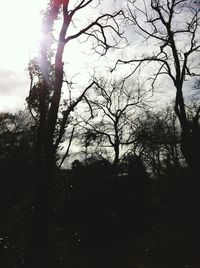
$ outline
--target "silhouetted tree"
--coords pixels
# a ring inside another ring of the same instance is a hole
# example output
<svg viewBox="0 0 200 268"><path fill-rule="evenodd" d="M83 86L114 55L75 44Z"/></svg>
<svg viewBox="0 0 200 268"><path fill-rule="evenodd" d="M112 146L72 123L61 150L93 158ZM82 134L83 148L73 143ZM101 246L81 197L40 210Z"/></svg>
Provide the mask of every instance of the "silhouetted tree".
<svg viewBox="0 0 200 268"><path fill-rule="evenodd" d="M120 63L131 64L135 64L132 74L140 67L150 64L156 64L157 70L152 79L152 89L159 76L166 76L173 84L169 87L174 87L176 93L174 109L180 123L182 132L182 137L181 141L182 151L188 163L191 167L193 171L193 176L194 180L198 180L195 174L199 173L198 161L200 152L200 134L199 117L200 109L198 108L192 118L189 118L186 110L187 99L183 92L185 85L185 81L200 74L197 67L199 63L198 59L200 48L199 40L200 12L199 5L189 1L169 0L164 1L158 0L144 1L141 6L137 1L128 0L128 12L127 19L145 39L151 44L156 44L156 48L152 52L140 58L136 57L128 60L118 60L116 66Z"/></svg>
<svg viewBox="0 0 200 268"><path fill-rule="evenodd" d="M109 81L111 82L102 81L101 86L97 88L93 98L89 97L85 98L89 106L88 117L84 116L82 119L81 127L83 128L83 133L85 145L88 154L93 151L101 153L105 157L112 158L113 166L116 170L123 153L124 154L129 150L129 146L134 143L137 138L134 132L135 123L134 121L139 111L145 107L145 98L147 94L143 88L136 88L131 82L123 80L118 81Z"/></svg>
<svg viewBox="0 0 200 268"><path fill-rule="evenodd" d="M29 98L29 109L36 106L38 127L36 144L35 149L35 196L33 245L35 256L33 260L35 266L40 267L45 267L45 251L47 240L48 210L48 192L54 177L56 162L56 153L65 131L66 126L68 122L70 114L81 100L87 90L96 84L94 81L89 84L78 98L72 102L69 102L67 106L63 109L59 128L57 130L57 125L60 113L61 94L63 85L64 75L64 68L63 55L65 47L69 42L84 35L91 37L96 41L98 52L103 56L109 48L116 46L118 41L114 39L110 40L107 36L109 30L120 38L121 35L116 18L121 14L121 11L110 14L101 15L84 27L76 30L74 34L68 34L69 29L73 24L73 20L79 11L85 8L95 1L91 0L78 1L74 5L68 0L57 1L51 0L48 8L44 15L42 26L42 30L43 38L41 42L41 48L37 67L32 69L32 64L29 68L31 81L31 94ZM52 33L54 24L58 17L61 17L62 23L54 57L52 57L51 52ZM36 82L33 81L36 75L37 79Z"/></svg>
<svg viewBox="0 0 200 268"><path fill-rule="evenodd" d="M158 67L152 77L152 88L154 89L156 81L163 75L170 83L170 88L174 88L176 95L174 109L181 126L181 150L190 168L191 175L190 177L191 183L188 189L192 197L190 201L191 210L193 211L190 222L191 226L190 230L191 238L191 242L196 250L200 236L197 237L196 231L199 235L199 227L200 218L197 214L200 202L199 197L200 182L199 178L200 138L200 128L199 119L200 109L199 104L197 109L192 118L188 115L186 107L188 103L188 98L184 90L186 87L186 80L190 79L191 82L194 82L193 78L199 75L199 59L200 45L199 41L200 19L200 10L199 5L194 3L196 1L168 0L164 1L160 0L143 1L142 5L137 1L128 0L128 20L137 30L152 47L152 53L139 57L133 57L126 60L117 60L116 66L120 63L131 64L135 66L132 70L132 74L146 65ZM196 260L198 253L194 250L192 254L197 256L189 257ZM197 228L193 228L194 224Z"/></svg>
<svg viewBox="0 0 200 268"><path fill-rule="evenodd" d="M162 174L167 166L171 165L178 168L185 165L185 161L183 156L181 152L180 144L181 140L181 132L179 124L176 116L172 108L168 107L159 111L147 111L138 116L137 121L137 126L136 131L138 138L133 147L133 151L138 154L144 162L149 171L155 178L159 178Z"/></svg>

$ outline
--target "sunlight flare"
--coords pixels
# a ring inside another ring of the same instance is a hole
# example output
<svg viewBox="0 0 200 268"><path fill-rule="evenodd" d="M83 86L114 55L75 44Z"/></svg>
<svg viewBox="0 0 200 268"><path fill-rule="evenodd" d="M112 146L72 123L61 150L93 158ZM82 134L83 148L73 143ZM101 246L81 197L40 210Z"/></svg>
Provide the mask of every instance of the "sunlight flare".
<svg viewBox="0 0 200 268"><path fill-rule="evenodd" d="M0 56L1 60L0 67L6 68L10 68L19 69L24 67L36 49L39 38L40 29L41 21L41 10L44 9L48 1L46 0L34 0L6 1L0 0L0 5L1 9L0 14L0 29L1 37L0 52Z"/></svg>

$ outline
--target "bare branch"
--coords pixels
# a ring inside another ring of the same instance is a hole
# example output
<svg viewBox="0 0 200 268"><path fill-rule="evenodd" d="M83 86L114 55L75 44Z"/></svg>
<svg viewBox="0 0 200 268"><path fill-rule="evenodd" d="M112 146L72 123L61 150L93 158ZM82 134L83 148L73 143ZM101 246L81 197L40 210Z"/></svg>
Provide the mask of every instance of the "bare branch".
<svg viewBox="0 0 200 268"><path fill-rule="evenodd" d="M111 30L121 38L122 38L123 32L120 32L118 24L116 21L116 18L121 15L123 15L123 13L124 12L120 11L113 14L105 14L100 16L93 22L89 24L89 25L82 29L78 32L77 33L67 37L64 41L65 44L69 42L69 41L77 38L83 35L83 34L93 37L97 40L98 45L101 45L104 49L105 50L104 54L105 54L107 50L111 47L113 46L109 45L108 44L106 34L106 29L110 29ZM110 24L108 24L109 20L112 20L113 23L114 21L115 27ZM102 40L98 35L98 33L100 33L102 38ZM92 29L92 33L88 31ZM101 22L105 21L104 22L104 23ZM116 44L113 45L116 46ZM96 26L96 30L95 28Z"/></svg>
<svg viewBox="0 0 200 268"><path fill-rule="evenodd" d="M63 163L68 156L69 154L69 152L73 138L75 129L75 127L73 127L70 137L68 145L66 152L63 157L58 167L60 169Z"/></svg>
<svg viewBox="0 0 200 268"><path fill-rule="evenodd" d="M80 96L72 103L71 104L63 113L63 117L62 119L61 126L60 128L58 137L54 145L54 148L57 149L60 143L65 132L66 125L68 122L69 116L70 114L75 108L82 99L83 99L86 92L95 85L97 85L98 84L94 81L89 85L88 85Z"/></svg>

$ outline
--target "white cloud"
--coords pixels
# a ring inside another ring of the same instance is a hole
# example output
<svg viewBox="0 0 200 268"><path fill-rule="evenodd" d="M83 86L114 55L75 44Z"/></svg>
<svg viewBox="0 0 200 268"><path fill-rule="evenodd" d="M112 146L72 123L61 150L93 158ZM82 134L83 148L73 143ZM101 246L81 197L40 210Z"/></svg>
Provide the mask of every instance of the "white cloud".
<svg viewBox="0 0 200 268"><path fill-rule="evenodd" d="M0 69L0 112L5 111L10 111L14 112L15 108L16 110L23 109L24 107L25 99L28 94L29 86L28 76L26 75L25 71L23 72L19 72L11 70L4 70Z"/></svg>

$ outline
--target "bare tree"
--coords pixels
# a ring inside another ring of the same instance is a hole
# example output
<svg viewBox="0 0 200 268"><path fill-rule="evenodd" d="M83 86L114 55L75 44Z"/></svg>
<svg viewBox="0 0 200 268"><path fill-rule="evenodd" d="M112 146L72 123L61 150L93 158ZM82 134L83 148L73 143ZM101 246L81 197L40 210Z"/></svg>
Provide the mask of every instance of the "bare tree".
<svg viewBox="0 0 200 268"><path fill-rule="evenodd" d="M181 126L181 149L190 169L191 174L190 183L190 188L188 188L188 192L191 197L188 201L191 211L190 221L191 227L191 231L190 238L195 250L198 246L199 238L195 232L199 232L199 224L200 220L198 216L199 204L200 203L199 196L200 182L199 178L200 140L200 123L199 119L200 113L200 105L193 116L188 116L186 106L188 98L185 94L186 82L189 78L192 83L195 77L199 76L199 65L200 43L199 37L200 25L200 10L199 5L194 6L190 3L194 1L178 0L150 0L138 1L128 0L128 13L127 20L131 22L147 43L151 45L152 51L140 57L133 57L127 60L118 60L115 67L120 63L130 64L134 65L132 73L136 72L138 68L147 65L155 67L157 66L157 70L152 77L152 88L154 88L155 84L159 77L164 76L169 85L174 88L176 95L174 109ZM197 250L195 254L197 257Z"/></svg>
<svg viewBox="0 0 200 268"><path fill-rule="evenodd" d="M134 134L134 129L135 127L134 120L138 113L145 105L145 98L148 94L143 89L127 83L123 80L117 81L102 81L101 86L96 89L96 93L93 98L84 96L90 108L88 111L88 118L82 117L83 123L81 125L83 129L85 139L84 140L86 148L87 150L90 145L90 151L93 147L95 152L102 153L105 157L105 154L110 155L113 163L113 167L117 168L120 158L129 150L129 146L133 144L137 138Z"/></svg>
<svg viewBox="0 0 200 268"><path fill-rule="evenodd" d="M101 1L89 0L83 0L74 2L67 0L51 0L49 6L44 15L42 26L42 32L43 36L38 63L38 69L36 70L29 68L31 81L31 87L38 91L37 108L38 114L36 118L38 125L35 159L35 197L33 243L35 254L33 262L33 267L45 267L45 249L47 241L48 211L48 194L54 175L56 163L55 156L69 120L70 114L81 100L88 89L93 87L97 82L93 81L86 87L81 95L76 100L67 103L69 104L60 112L61 96L64 78L64 68L63 55L66 45L70 42L84 35L93 39L96 44L95 49L103 56L112 47L118 46L118 39L122 36L116 19L123 13L121 11L110 14L102 14L87 25L79 29L75 28L76 32L70 35L68 33L73 24L73 20L78 13L93 3L99 5ZM59 16L63 22L59 31L59 38L56 44L55 56L52 57L51 43L54 24ZM117 38L107 38L110 31ZM39 77L35 83L34 80L35 75Z"/></svg>
<svg viewBox="0 0 200 268"><path fill-rule="evenodd" d="M157 70L152 79L152 87L153 89L158 77L162 75L169 78L173 83L176 93L174 109L181 125L182 133L182 151L188 163L194 170L198 170L198 161L200 154L200 131L199 120L200 106L196 111L192 119L188 117L186 107L186 98L183 91L185 83L188 79L199 75L198 65L199 61L198 59L200 51L199 35L200 27L200 9L198 5L190 5L189 1L181 0L152 0L140 2L136 1L128 0L128 13L127 18L130 23L132 23L137 30L150 45L153 44L153 52L140 58L135 57L129 60L118 60L115 67L120 63L131 64L135 65L132 73L136 72L138 68L148 64L157 66Z"/></svg>
<svg viewBox="0 0 200 268"><path fill-rule="evenodd" d="M158 111L146 111L142 113L138 116L136 125L137 125L135 132L137 133L138 138L133 148L134 153L138 155L142 159L150 173L156 178L160 178L166 168L170 166L178 169L186 164L180 148L180 142L181 140L180 135L181 131L178 123L177 117L175 113L171 107L166 108Z"/></svg>

